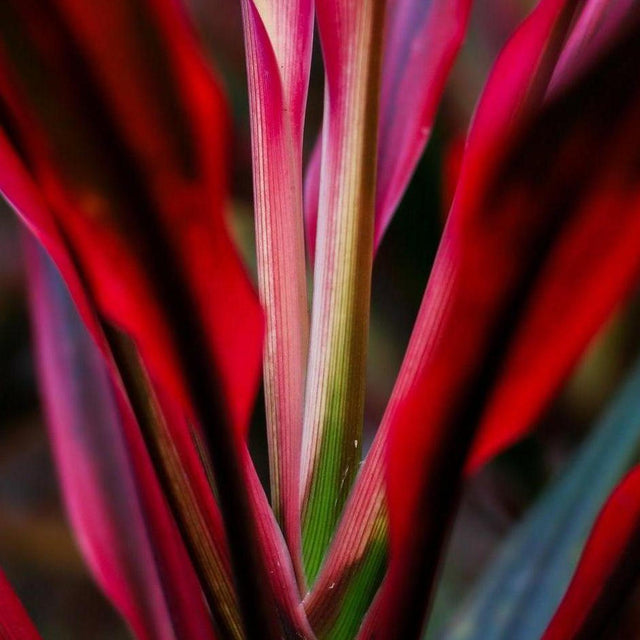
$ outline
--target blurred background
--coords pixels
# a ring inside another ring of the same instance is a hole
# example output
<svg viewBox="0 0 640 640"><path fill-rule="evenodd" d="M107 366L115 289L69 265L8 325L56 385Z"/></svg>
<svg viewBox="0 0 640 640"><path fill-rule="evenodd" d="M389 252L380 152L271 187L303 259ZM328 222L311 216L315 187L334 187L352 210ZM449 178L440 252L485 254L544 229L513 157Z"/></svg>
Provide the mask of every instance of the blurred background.
<svg viewBox="0 0 640 640"><path fill-rule="evenodd" d="M90 579L65 521L41 413L32 358L17 222L9 208L0 203L0 562L45 639L88 638L99 640L131 637L122 623ZM374 268L366 427L370 439L375 431L393 384L425 286L451 196L453 176L468 122L492 60L516 24L532 4L531 0L477 0L467 40L451 78L430 143L382 245ZM550 407L534 434L492 463L468 483L451 540L438 615L446 616L467 592L501 540L572 453L640 351L640 296L636 296L602 331L559 398ZM234 118L232 221L237 241L250 269L254 270L250 140L239 0L189 0L189 7L201 40L226 87ZM322 114L322 68L317 50L311 80L306 141L307 151L311 148ZM633 599L611 637L635 638L640 625L640 598ZM257 464L265 475L264 421L258 401L252 434L252 445Z"/></svg>

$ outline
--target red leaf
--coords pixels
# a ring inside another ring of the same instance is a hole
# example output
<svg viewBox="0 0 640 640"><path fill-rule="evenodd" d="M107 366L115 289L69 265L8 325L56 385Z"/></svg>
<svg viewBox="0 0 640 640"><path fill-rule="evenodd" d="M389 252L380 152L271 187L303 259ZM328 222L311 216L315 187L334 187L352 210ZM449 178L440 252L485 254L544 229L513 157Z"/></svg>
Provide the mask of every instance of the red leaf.
<svg viewBox="0 0 640 640"><path fill-rule="evenodd" d="M604 184L593 196L593 211L586 213L558 244L535 290L527 317L514 340L514 345L505 364L505 369L489 403L467 465L467 472L473 472L498 453L521 438L530 428L572 370L590 341L634 284L633 271L635 248L632 234L625 234L625 224L633 224L633 215L617 217L617 225L607 212L616 210L615 194L608 195L608 186ZM547 94L555 95L563 83L567 84L587 59L591 60L623 17L626 3L616 4L616 10L607 12L608 5L598 0L587 4L569 38L556 67ZM588 146L588 141L576 141L576 147L568 155L582 153L578 145ZM566 158L565 171L571 171L570 158Z"/></svg>
<svg viewBox="0 0 640 640"><path fill-rule="evenodd" d="M104 360L79 319L55 268L32 239L25 243L30 287L32 316L38 354L40 376L46 403L49 430L66 507L81 549L97 581L131 626L138 638L213 639L210 619L197 579L160 491L136 425L126 415L126 406L116 404L116 389L111 385Z"/></svg>
<svg viewBox="0 0 640 640"><path fill-rule="evenodd" d="M558 609L544 635L542 640L573 640L601 637L612 615L623 601L628 591L638 580L640 563L640 465L628 474L612 494L600 514L593 528L571 583Z"/></svg>
<svg viewBox="0 0 640 640"><path fill-rule="evenodd" d="M5 640L40 640L40 636L30 620L20 601L13 591L4 574L0 570L0 636Z"/></svg>
<svg viewBox="0 0 640 640"><path fill-rule="evenodd" d="M517 425L510 422L518 409L539 411L586 343L614 308L631 290L640 272L640 180L636 170L640 145L640 98L632 70L640 60L638 23L628 19L636 31L619 39L614 50L537 114L572 17L572 2L543 0L505 48L493 71L474 120L454 204L387 419L390 436L388 484L391 531L391 560L382 595L362 631L362 637L417 637L426 608L443 540L451 519L461 481L461 471L479 421L494 412L494 393L505 394L513 413L498 413L512 437L520 436L531 420ZM514 383L514 364L537 368L534 379Z"/></svg>
<svg viewBox="0 0 640 640"><path fill-rule="evenodd" d="M222 212L226 197L225 134L228 125L224 100L199 54L183 16L174 0L99 0L96 4L72 0L16 0L0 5L0 23L6 32L2 71L0 119L49 211L48 225L61 231L47 247L54 255L68 249L72 265L59 261L63 276L73 283L81 277L100 316L100 324L113 324L133 337L160 398L165 397L193 422L195 417L209 441L214 476L224 490L219 492L240 602L247 612L246 623L264 632L273 613L267 594L266 570L257 547L246 484L242 443L258 380L262 337L262 317L259 305L227 232ZM4 185L9 200L15 200L11 182Z"/></svg>
<svg viewBox="0 0 640 640"><path fill-rule="evenodd" d="M170 285L180 272L190 288L181 297L192 295L219 369L224 392L234 424L244 430L253 401L259 373L262 327L259 305L228 236L223 216L226 195L225 132L228 127L224 100L199 55L182 16L169 0L88 3L72 0L38 3L28 0L3 9L17 40L33 57L16 55L10 38L3 59L4 75L13 80L1 87L5 104L4 123L64 234L103 314L133 335L150 367L167 388L184 397L183 381L177 367L171 334L163 317L172 295ZM41 82L30 85L32 75Z"/></svg>

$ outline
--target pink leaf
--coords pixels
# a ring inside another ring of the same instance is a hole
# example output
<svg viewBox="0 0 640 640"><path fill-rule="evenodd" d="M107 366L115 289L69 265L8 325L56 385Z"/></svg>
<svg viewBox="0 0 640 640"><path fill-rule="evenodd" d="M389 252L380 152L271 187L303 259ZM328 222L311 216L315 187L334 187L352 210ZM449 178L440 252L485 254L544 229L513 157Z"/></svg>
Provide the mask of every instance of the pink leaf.
<svg viewBox="0 0 640 640"><path fill-rule="evenodd" d="M190 425L197 420L208 441L216 481L226 489L219 493L240 603L248 613L245 624L265 627L272 614L264 567L256 544L241 459L242 445L258 381L262 339L262 316L257 299L227 233L223 212L226 196L226 145L227 115L223 97L198 51L183 14L174 0L103 0L89 4L76 0L17 1L1 4L0 17L15 37L8 39L2 57L2 123L47 208L52 226L58 228L73 265L59 263L68 281L81 278L99 315L99 321L113 332L123 331L134 340L158 397L168 396ZM207 551L218 557L222 542L211 528ZM179 467L184 465L184 450L177 455ZM61 247L46 245L53 253Z"/></svg>
<svg viewBox="0 0 640 640"><path fill-rule="evenodd" d="M266 331L264 361L264 381L271 482L271 500L276 516L283 527L302 585L299 498L300 455L309 328L302 200L302 139L311 54L313 26L313 3L309 0L280 0L268 3L243 0L243 9L249 88L254 177L254 191L259 290L266 318Z"/></svg>
<svg viewBox="0 0 640 640"><path fill-rule="evenodd" d="M471 6L471 0L432 0L428 2L412 0L401 0L388 4L385 50L382 75L383 80L378 155L379 160L377 185L375 245L378 246L406 188L429 138L445 83L464 37Z"/></svg>
<svg viewBox="0 0 640 640"><path fill-rule="evenodd" d="M62 282L42 250L25 237L32 312L41 381L46 402L48 424L66 506L81 549L98 582L139 638L214 638L210 620L198 582L164 502L136 427L123 416L116 401L116 391L110 382L103 358L79 320Z"/></svg>

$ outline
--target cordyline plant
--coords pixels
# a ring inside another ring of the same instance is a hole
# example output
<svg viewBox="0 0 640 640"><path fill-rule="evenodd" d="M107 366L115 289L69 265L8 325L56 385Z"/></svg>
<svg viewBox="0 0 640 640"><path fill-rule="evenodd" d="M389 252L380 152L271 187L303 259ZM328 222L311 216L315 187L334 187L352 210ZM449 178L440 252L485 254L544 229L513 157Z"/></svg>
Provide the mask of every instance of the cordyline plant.
<svg viewBox="0 0 640 640"><path fill-rule="evenodd" d="M370 449L363 459L363 420L372 261L428 139L441 94L465 32L471 0L241 0L249 86L259 295L255 294L226 230L228 117L223 95L176 0L5 0L0 3L0 190L35 239L25 238L33 326L50 431L65 500L80 546L96 579L140 639L421 638L464 479L528 432L599 329L639 282L640 269L640 8L633 0L540 0L500 53L478 103L467 137L455 195L400 373ZM598 638L640 576L640 468L628 472L640 434L640 386L637 373L570 467L514 533L472 599L441 638ZM324 62L325 92L321 133L303 178L303 132L315 18ZM245 442L262 364L270 470L270 498L263 490ZM4 580L0 589L1 637L30 640L38 635Z"/></svg>

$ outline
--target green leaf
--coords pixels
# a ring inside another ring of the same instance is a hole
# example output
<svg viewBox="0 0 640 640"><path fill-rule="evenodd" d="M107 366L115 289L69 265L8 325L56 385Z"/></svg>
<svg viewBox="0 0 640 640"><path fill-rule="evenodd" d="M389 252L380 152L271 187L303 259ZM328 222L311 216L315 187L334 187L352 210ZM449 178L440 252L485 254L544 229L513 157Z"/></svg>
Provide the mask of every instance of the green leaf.
<svg viewBox="0 0 640 640"><path fill-rule="evenodd" d="M546 628L568 585L589 532L600 509L611 491L636 458L640 436L640 368L639 364L562 475L554 481L511 534L451 624L443 629L428 628L427 637L442 640L538 640Z"/></svg>

